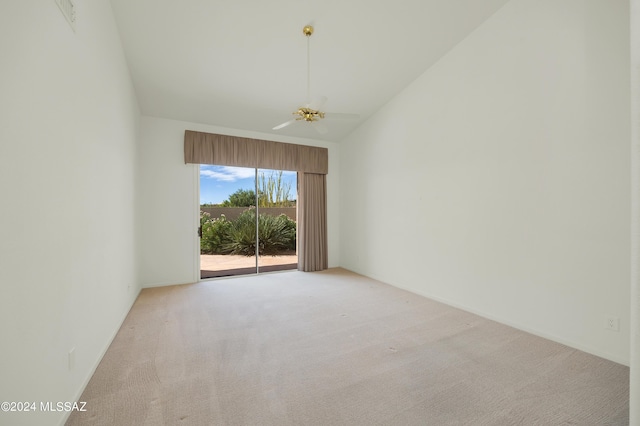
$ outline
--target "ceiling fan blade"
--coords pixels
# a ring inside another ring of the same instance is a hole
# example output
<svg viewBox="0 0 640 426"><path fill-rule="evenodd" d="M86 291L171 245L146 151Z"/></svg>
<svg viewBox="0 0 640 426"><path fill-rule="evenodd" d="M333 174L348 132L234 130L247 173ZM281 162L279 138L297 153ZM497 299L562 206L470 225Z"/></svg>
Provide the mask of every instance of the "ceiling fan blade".
<svg viewBox="0 0 640 426"><path fill-rule="evenodd" d="M324 105L327 101L329 99L325 96L321 96L313 100L308 106L311 109L316 110L320 110Z"/></svg>
<svg viewBox="0 0 640 426"><path fill-rule="evenodd" d="M292 119L288 121L276 126L271 129L273 130L278 130L288 126L292 124L297 121L296 119Z"/></svg>
<svg viewBox="0 0 640 426"><path fill-rule="evenodd" d="M324 134L328 133L328 128L323 124L317 121L312 121L311 124L316 130L319 134Z"/></svg>
<svg viewBox="0 0 640 426"><path fill-rule="evenodd" d="M359 114L345 113L332 113L326 112L328 113L324 113L325 118L338 119L359 119L360 115Z"/></svg>

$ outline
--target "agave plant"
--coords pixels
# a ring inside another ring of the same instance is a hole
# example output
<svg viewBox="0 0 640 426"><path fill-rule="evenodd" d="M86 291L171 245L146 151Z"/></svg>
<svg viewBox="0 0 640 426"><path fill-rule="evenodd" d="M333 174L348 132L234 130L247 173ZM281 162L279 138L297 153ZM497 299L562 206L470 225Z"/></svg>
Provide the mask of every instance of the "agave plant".
<svg viewBox="0 0 640 426"><path fill-rule="evenodd" d="M259 215L258 220L259 238L259 255L277 255L289 250L295 249L295 222L290 219L285 215L276 216L266 215ZM238 218L232 222L228 232L228 242L222 248L224 252L231 254L238 254L248 256L253 256L256 252L256 216L255 209L251 208L242 213Z"/></svg>

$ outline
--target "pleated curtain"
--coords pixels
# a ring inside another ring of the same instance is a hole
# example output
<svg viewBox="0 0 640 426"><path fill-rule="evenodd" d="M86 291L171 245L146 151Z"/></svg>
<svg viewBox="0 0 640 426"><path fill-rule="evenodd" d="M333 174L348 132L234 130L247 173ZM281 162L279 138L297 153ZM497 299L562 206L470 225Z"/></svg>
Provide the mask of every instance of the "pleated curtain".
<svg viewBox="0 0 640 426"><path fill-rule="evenodd" d="M327 242L326 177L328 170L328 150L324 148L284 143L186 130L184 140L184 163L220 165L294 171L298 172L298 216L297 229L298 251L298 270L310 272L328 268Z"/></svg>
<svg viewBox="0 0 640 426"><path fill-rule="evenodd" d="M326 189L326 175L300 172L298 176L299 185L298 196L298 233L299 237L298 252L298 269L305 272L320 271L328 268L327 241Z"/></svg>

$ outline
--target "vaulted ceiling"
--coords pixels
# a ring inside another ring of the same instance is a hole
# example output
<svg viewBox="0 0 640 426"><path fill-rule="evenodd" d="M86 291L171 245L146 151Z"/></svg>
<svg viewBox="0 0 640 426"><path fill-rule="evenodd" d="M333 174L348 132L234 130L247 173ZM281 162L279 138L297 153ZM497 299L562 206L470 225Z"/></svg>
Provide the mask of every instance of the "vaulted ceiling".
<svg viewBox="0 0 640 426"><path fill-rule="evenodd" d="M237 129L331 141L340 141L444 55L509 0L203 0L111 0L141 109L144 115L209 124ZM271 127L293 118L291 113L307 102L307 40L301 30L308 23L316 28L310 40L311 58L311 97L328 96L324 111L360 114L357 120L324 119L329 132L321 136L308 123L300 122L274 132Z"/></svg>

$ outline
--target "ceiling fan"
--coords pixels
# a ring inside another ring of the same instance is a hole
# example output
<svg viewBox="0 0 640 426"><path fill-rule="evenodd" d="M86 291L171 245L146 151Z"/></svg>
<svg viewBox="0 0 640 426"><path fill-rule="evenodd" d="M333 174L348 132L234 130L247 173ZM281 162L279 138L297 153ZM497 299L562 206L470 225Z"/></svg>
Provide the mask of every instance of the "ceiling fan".
<svg viewBox="0 0 640 426"><path fill-rule="evenodd" d="M327 134L328 128L319 121L325 118L350 119L355 119L359 118L359 114L334 113L324 112L320 110L326 102L327 98L323 96L311 103L310 96L310 38L314 31L313 25L306 25L303 29L303 33L307 38L307 103L293 112L294 118L276 126L271 130L278 130L288 126L297 122L307 122L321 134Z"/></svg>

